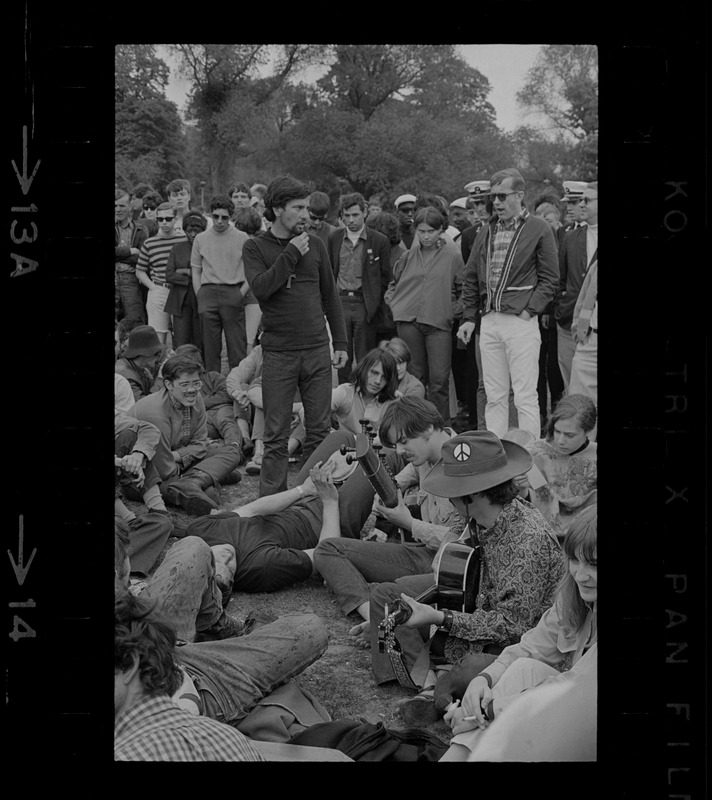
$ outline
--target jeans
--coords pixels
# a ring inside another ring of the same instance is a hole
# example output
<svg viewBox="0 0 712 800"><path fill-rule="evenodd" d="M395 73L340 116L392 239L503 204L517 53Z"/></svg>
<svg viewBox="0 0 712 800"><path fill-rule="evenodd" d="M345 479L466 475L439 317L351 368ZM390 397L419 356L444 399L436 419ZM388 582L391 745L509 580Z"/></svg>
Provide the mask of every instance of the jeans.
<svg viewBox="0 0 712 800"><path fill-rule="evenodd" d="M515 315L496 312L489 312L482 317L480 337L480 346L487 402L485 413L487 428L501 438L508 431L508 400L510 385L514 393L514 402L518 415L518 428L531 432L535 439L540 438L541 430L537 391L539 356L541 341L537 316L526 321Z"/></svg>
<svg viewBox="0 0 712 800"><path fill-rule="evenodd" d="M541 344L539 358L539 375L537 388L540 416L543 428L548 417L547 398L547 386L550 393L552 410L561 398L564 390L564 383L558 361L558 335L551 314L549 328L543 328L540 321Z"/></svg>
<svg viewBox="0 0 712 800"><path fill-rule="evenodd" d="M406 575L420 575L431 569L433 556L422 543L387 543L364 541L357 539L326 539L317 546L314 555L315 566L334 593L343 612L349 614L370 598L369 583L390 582Z"/></svg>
<svg viewBox="0 0 712 800"><path fill-rule="evenodd" d="M198 294L198 307L201 320L205 358L205 370L221 372L222 336L224 332L227 351L227 356L230 369L235 367L247 356L245 318L242 294L238 285L216 284L202 284Z"/></svg>
<svg viewBox="0 0 712 800"><path fill-rule="evenodd" d="M215 581L215 565L213 553L209 545L199 537L186 536L171 547L141 595L157 600L159 609L175 628L178 638L190 642L194 640L196 632L209 628L219 620L223 612L221 593Z"/></svg>
<svg viewBox="0 0 712 800"><path fill-rule="evenodd" d="M352 297L343 294L340 298L343 311L347 336L347 361L345 366L338 371L338 377L339 383L349 382L350 377L353 367L354 357L357 363L368 351L376 346L376 337L375 324L371 325L367 320L367 312L363 297Z"/></svg>
<svg viewBox="0 0 712 800"><path fill-rule="evenodd" d="M134 272L120 271L116 271L116 281L121 305L123 312L123 317L133 319L140 319L144 324L146 321L146 311L138 280Z"/></svg>
<svg viewBox="0 0 712 800"><path fill-rule="evenodd" d="M451 331L437 328L426 324L398 321L397 326L398 336L405 341L411 352L411 362L408 370L427 386L427 399L433 402L447 426L450 420L450 396L449 385L451 365L452 347Z"/></svg>
<svg viewBox="0 0 712 800"><path fill-rule="evenodd" d="M571 377L572 363L576 348L576 344L571 329L567 330L557 323L556 325L557 339L557 358L561 376L563 381L564 391L568 390Z"/></svg>
<svg viewBox="0 0 712 800"><path fill-rule="evenodd" d="M276 621L258 628L248 635L224 640L191 644L174 649L177 660L184 665L194 681L204 705L204 715L228 724L237 725L260 700L280 685L298 675L326 651L328 643L328 633L322 620L314 614L295 614L281 617Z"/></svg>
<svg viewBox="0 0 712 800"><path fill-rule="evenodd" d="M232 405L219 405L206 410L206 418L208 436L213 439L220 438L227 444L234 442L241 446L243 439L242 434L239 430Z"/></svg>
<svg viewBox="0 0 712 800"><path fill-rule="evenodd" d="M262 386L265 425L264 450L260 479L260 497L287 490L288 456L287 448L294 396L298 387L303 405L306 434L302 452L303 461L307 460L317 446L329 434L331 409L332 374L329 344L325 344L315 348L290 351L263 351Z"/></svg>

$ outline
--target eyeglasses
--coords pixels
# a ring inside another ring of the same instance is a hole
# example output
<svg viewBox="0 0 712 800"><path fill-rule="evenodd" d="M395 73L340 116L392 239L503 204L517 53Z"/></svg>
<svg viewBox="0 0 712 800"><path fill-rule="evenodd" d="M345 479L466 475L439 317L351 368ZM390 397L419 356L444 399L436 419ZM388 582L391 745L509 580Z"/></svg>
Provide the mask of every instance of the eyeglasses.
<svg viewBox="0 0 712 800"><path fill-rule="evenodd" d="M581 202L582 202L586 205L590 204L589 203L598 199L597 197L593 197L583 196L580 201Z"/></svg>
<svg viewBox="0 0 712 800"><path fill-rule="evenodd" d="M216 221L223 221L231 219L229 215L226 215L216 214L214 213L210 216Z"/></svg>
<svg viewBox="0 0 712 800"><path fill-rule="evenodd" d="M190 382L184 382L176 384L180 389L184 391L190 388L200 389L203 384L202 380L197 380Z"/></svg>
<svg viewBox="0 0 712 800"><path fill-rule="evenodd" d="M317 215L309 211L309 217L310 217L312 221L322 221L325 219L325 215Z"/></svg>
<svg viewBox="0 0 712 800"><path fill-rule="evenodd" d="M144 204L143 207L144 210L154 210L158 207L156 205Z"/></svg>
<svg viewBox="0 0 712 800"><path fill-rule="evenodd" d="M172 221L174 218L174 216L158 216L157 214L156 219L159 222L163 222Z"/></svg>
<svg viewBox="0 0 712 800"><path fill-rule="evenodd" d="M520 193L517 191L510 191L512 192L494 193L490 193L489 196L490 201L494 202L496 199L500 202L505 202L507 197L512 194Z"/></svg>

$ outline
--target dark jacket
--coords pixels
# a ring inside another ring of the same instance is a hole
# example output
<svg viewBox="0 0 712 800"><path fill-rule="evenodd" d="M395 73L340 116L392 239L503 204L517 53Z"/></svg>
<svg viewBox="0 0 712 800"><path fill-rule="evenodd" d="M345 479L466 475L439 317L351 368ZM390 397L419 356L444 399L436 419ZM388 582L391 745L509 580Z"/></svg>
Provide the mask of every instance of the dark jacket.
<svg viewBox="0 0 712 800"><path fill-rule="evenodd" d="M557 291L559 275L557 249L553 230L548 222L529 213L523 223L516 231L507 253L504 267L495 291L490 290L487 281L487 263L488 253L497 222L493 220L478 233L465 269L462 299L464 320L476 322L478 309L483 314L491 310L503 313L520 314L525 309L531 316L543 314Z"/></svg>
<svg viewBox="0 0 712 800"><path fill-rule="evenodd" d="M138 221L129 223L134 227L130 248L119 246L120 237L119 224L115 222L115 262L121 262L129 265L134 268L138 260L138 254L131 254L130 249L131 246L140 250L143 243L148 237L149 233L146 227Z"/></svg>
<svg viewBox="0 0 712 800"><path fill-rule="evenodd" d="M567 232L559 253L559 280L554 307L554 312L557 323L563 328L567 330L571 329L574 308L588 267L587 258L587 226L581 226ZM595 254L592 260L596 260Z"/></svg>
<svg viewBox="0 0 712 800"><path fill-rule="evenodd" d="M367 319L370 323L375 318L383 301L384 294L392 278L392 274L390 262L390 244L387 237L379 232L365 227L366 237L363 256L361 280ZM338 278L340 266L340 251L346 232L346 228L339 228L332 232L328 240L328 252L335 278Z"/></svg>
<svg viewBox="0 0 712 800"><path fill-rule="evenodd" d="M191 295L195 298L194 291L192 284L191 266L190 262L192 250L192 243L187 241L180 241L174 245L169 255L166 267L166 282L171 288L164 308L164 312L177 316L182 316L182 312L186 299ZM178 273L177 269L188 268L189 274ZM193 306L197 308L197 299L194 298Z"/></svg>

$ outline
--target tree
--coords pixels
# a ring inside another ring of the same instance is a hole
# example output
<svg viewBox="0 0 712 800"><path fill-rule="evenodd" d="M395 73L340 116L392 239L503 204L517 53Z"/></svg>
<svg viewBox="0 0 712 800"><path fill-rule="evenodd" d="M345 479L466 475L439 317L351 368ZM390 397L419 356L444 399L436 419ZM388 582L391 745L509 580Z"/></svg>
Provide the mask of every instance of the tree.
<svg viewBox="0 0 712 800"><path fill-rule="evenodd" d="M147 182L162 192L169 181L183 174L185 149L182 123L175 104L167 100L164 93L169 73L168 66L155 55L155 48L151 45L118 45L115 52L115 170L117 183L129 189L138 182Z"/></svg>
<svg viewBox="0 0 712 800"><path fill-rule="evenodd" d="M550 121L556 129L565 132L578 141L598 133L598 58L597 47L590 45L549 45L542 48L533 67L529 71L524 85L517 95L518 102L526 109L540 113Z"/></svg>
<svg viewBox="0 0 712 800"><path fill-rule="evenodd" d="M192 82L188 106L188 116L197 122L204 146L208 151L211 169L210 184L213 191L218 191L229 181L235 161L256 110L269 101L289 77L321 57L325 47L319 45L174 45L169 48L179 57L181 70Z"/></svg>

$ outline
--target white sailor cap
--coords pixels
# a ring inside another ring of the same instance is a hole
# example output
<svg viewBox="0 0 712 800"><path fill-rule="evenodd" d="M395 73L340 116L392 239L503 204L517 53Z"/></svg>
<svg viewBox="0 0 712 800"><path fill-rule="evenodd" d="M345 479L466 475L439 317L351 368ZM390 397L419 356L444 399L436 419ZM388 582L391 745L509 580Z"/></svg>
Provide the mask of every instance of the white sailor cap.
<svg viewBox="0 0 712 800"><path fill-rule="evenodd" d="M449 204L450 208L460 208L464 210L467 210L466 202L468 198L466 197L462 197L453 201Z"/></svg>
<svg viewBox="0 0 712 800"><path fill-rule="evenodd" d="M588 183L580 181L564 181L563 184L564 201L571 200L575 200L580 201L584 191L587 187Z"/></svg>
<svg viewBox="0 0 712 800"><path fill-rule="evenodd" d="M394 204L396 208L402 204L408 202L416 203L416 197L411 194L405 194L400 196L396 199Z"/></svg>
<svg viewBox="0 0 712 800"><path fill-rule="evenodd" d="M477 181L472 181L464 186L464 190L468 192L471 197L478 199L480 198L485 199L490 190L491 185L489 180L481 180Z"/></svg>

